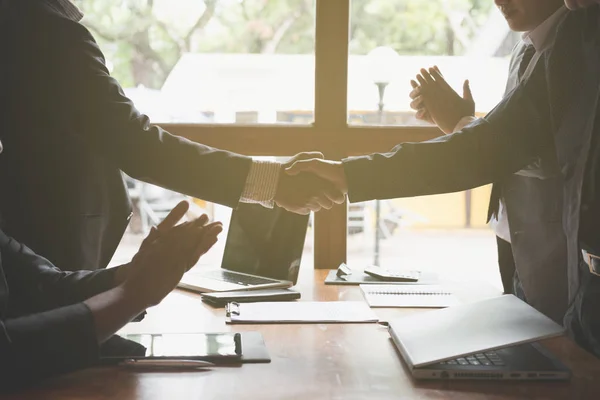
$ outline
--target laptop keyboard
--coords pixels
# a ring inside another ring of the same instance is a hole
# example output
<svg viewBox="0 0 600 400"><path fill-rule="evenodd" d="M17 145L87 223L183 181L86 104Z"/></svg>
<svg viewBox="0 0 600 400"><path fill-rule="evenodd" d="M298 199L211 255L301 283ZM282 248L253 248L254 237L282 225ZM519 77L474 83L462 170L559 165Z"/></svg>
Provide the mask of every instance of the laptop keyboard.
<svg viewBox="0 0 600 400"><path fill-rule="evenodd" d="M202 275L209 278L226 282L231 283L243 285L253 285L268 284L278 282L275 280L264 278L249 276L237 273L224 270L215 270L213 271L207 271Z"/></svg>
<svg viewBox="0 0 600 400"><path fill-rule="evenodd" d="M489 351L491 352L480 353L442 362L439 363L442 365L457 365L466 366L470 365L479 366L504 366L505 364L501 357L494 351Z"/></svg>

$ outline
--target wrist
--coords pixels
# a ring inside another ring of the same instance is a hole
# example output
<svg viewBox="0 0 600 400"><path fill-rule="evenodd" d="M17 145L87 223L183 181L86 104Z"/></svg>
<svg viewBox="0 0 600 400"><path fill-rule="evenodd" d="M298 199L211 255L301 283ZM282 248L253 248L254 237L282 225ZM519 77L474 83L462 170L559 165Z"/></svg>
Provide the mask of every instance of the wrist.
<svg viewBox="0 0 600 400"><path fill-rule="evenodd" d="M246 203L257 203L269 208L273 208L273 201L276 195L278 181L282 173L282 164L278 162L266 161L256 161L255 159L252 163L248 176L247 176L244 188L239 201Z"/></svg>
<svg viewBox="0 0 600 400"><path fill-rule="evenodd" d="M131 263L127 263L114 268L116 268L116 270L114 276L114 282L113 282L115 287L121 285L126 281L129 274L129 272L131 268Z"/></svg>
<svg viewBox="0 0 600 400"><path fill-rule="evenodd" d="M336 184L337 182L338 189L339 189L344 193L342 194L347 194L348 192L348 187L346 175L343 163L339 161L335 163L337 171L337 174L338 178Z"/></svg>
<svg viewBox="0 0 600 400"><path fill-rule="evenodd" d="M89 309L92 315L98 342L102 343L121 328L132 320L144 310L142 306L135 302L131 296L128 296L127 291L120 285L97 295L84 301L84 303Z"/></svg>
<svg viewBox="0 0 600 400"><path fill-rule="evenodd" d="M148 292L139 287L134 279L127 279L127 280L115 288L118 292L120 297L125 305L133 311L139 312L155 305L155 302L149 298Z"/></svg>

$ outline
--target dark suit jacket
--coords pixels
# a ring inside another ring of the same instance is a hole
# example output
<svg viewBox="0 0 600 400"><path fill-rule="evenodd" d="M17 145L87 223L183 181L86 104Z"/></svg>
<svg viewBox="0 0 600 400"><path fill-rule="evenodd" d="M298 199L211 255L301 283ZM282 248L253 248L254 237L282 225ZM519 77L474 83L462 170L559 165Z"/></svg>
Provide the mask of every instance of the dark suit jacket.
<svg viewBox="0 0 600 400"><path fill-rule="evenodd" d="M547 159L541 159L533 165L528 166L525 170L504 177L502 181L494 183L490 200L488 220L496 209L502 197L510 229L512 270L506 271L500 265L501 273L511 272L511 276L502 279L510 279L517 287L514 292L526 299L528 303L560 323L569 305L567 279L567 245L562 223L562 208L564 184L555 157ZM515 57L511 61L508 87L513 88L519 80L518 73L523 58ZM561 79L557 76L547 76L548 84L552 86L551 78ZM517 279L513 281L514 271L518 272ZM518 53L522 53L523 48L517 48Z"/></svg>
<svg viewBox="0 0 600 400"><path fill-rule="evenodd" d="M510 93L484 118L453 134L422 143L406 143L399 145L389 153L350 158L344 161L351 201L363 201L371 199L415 196L459 191L502 180L533 162L554 158L564 181L562 221L567 240L568 262L568 300L572 302L579 287L578 268L580 249L578 241L581 210L581 194L597 102L600 73L599 48L599 8L595 6L588 9L570 13L559 28L555 45L537 65L532 75ZM549 246L541 235L538 242L524 244L514 251L527 253L527 246Z"/></svg>
<svg viewBox="0 0 600 400"><path fill-rule="evenodd" d="M125 96L117 81L110 77L102 53L89 32L82 25L58 15L38 1L4 0L0 2L0 137L6 150L0 158L0 213L5 231L66 270L103 268L109 262L127 225L131 210L121 171L135 178L212 202L235 207L241 195L251 162L250 158L204 146L173 135L150 123L147 117L139 113Z"/></svg>
<svg viewBox="0 0 600 400"><path fill-rule="evenodd" d="M93 319L90 311L82 301L114 286L114 269L95 271L64 272L57 269L47 260L37 255L28 248L0 231L0 391L22 385L50 375L65 372L90 365L97 361L99 353Z"/></svg>

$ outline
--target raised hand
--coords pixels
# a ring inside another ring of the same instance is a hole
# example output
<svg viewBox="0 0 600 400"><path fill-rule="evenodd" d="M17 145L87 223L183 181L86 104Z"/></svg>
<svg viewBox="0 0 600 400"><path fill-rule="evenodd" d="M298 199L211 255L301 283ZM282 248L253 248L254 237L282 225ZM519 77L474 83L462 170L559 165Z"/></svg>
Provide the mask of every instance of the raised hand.
<svg viewBox="0 0 600 400"><path fill-rule="evenodd" d="M193 221L176 226L159 235L155 240L146 242L144 250L129 265L128 272L123 282L111 289L96 295L84 301L93 316L97 340L100 344L104 341L146 308L156 305L169 293L173 290L185 272L205 253L216 243L218 234L223 230L220 223L205 225L206 221L198 219Z"/></svg>
<svg viewBox="0 0 600 400"><path fill-rule="evenodd" d="M218 234L223 230L221 223L217 222L206 225L208 219L204 216L192 221L176 226L160 234L156 240L146 243L145 247L133 260L126 280L122 285L129 296L135 296L137 301L147 307L158 304L167 294L173 290L185 272L195 265L200 257L204 254L216 243Z"/></svg>
<svg viewBox="0 0 600 400"><path fill-rule="evenodd" d="M139 250L134 258L138 256L150 247L150 244L160 237L160 233L165 233L176 226L178 222L182 219L189 209L189 204L187 201L183 200L176 205L163 220L155 227L151 227L150 231L146 238L143 240ZM202 215L201 217L204 221L205 224L208 220L207 215Z"/></svg>
<svg viewBox="0 0 600 400"><path fill-rule="evenodd" d="M415 80L411 80L411 85L413 89L410 93L409 96L412 100L410 104L411 108L416 111L415 116L418 120L421 120L432 124L436 124L435 123L432 118L424 103L423 104L423 99L420 95L421 93L421 89L419 85Z"/></svg>
<svg viewBox="0 0 600 400"><path fill-rule="evenodd" d="M189 208L189 203L184 200L177 204L164 219L156 227L152 227L147 237L143 240L138 252L133 258L132 263L126 264L119 267L115 275L116 285L122 284L127 278L134 264L133 262L151 248L151 244L160 237L161 233L167 233L170 229L174 228L187 212ZM204 225L208 220L207 215L202 215L200 218Z"/></svg>
<svg viewBox="0 0 600 400"><path fill-rule="evenodd" d="M443 77L439 68L434 67L427 70L423 68L417 76L418 86L412 91L410 95L413 100L411 103L411 108L416 109L418 114L417 118L422 117L423 119L427 117L436 124L445 133L452 133L457 124L463 117L470 116L474 116L475 106L468 80L463 83L463 97L456 93ZM413 81L413 88L417 82Z"/></svg>
<svg viewBox="0 0 600 400"><path fill-rule="evenodd" d="M314 174L286 173L296 164L302 162L306 162L310 160L322 160L324 157L322 153L316 152L309 153L300 153L282 165L282 171L280 175L276 194L274 199L276 204L290 211L300 214L307 214L311 211L318 211L324 208L328 209L332 208L334 204L342 204L345 200L345 192L329 180Z"/></svg>

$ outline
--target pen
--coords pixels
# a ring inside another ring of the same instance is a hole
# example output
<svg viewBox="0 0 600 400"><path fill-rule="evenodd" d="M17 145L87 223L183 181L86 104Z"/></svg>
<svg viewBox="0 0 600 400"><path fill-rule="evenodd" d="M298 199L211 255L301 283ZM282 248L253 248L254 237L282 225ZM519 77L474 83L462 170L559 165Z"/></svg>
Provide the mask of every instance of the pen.
<svg viewBox="0 0 600 400"><path fill-rule="evenodd" d="M207 368L215 366L213 363L201 360L177 359L126 359L118 365L122 366L138 368L167 368L184 369Z"/></svg>

